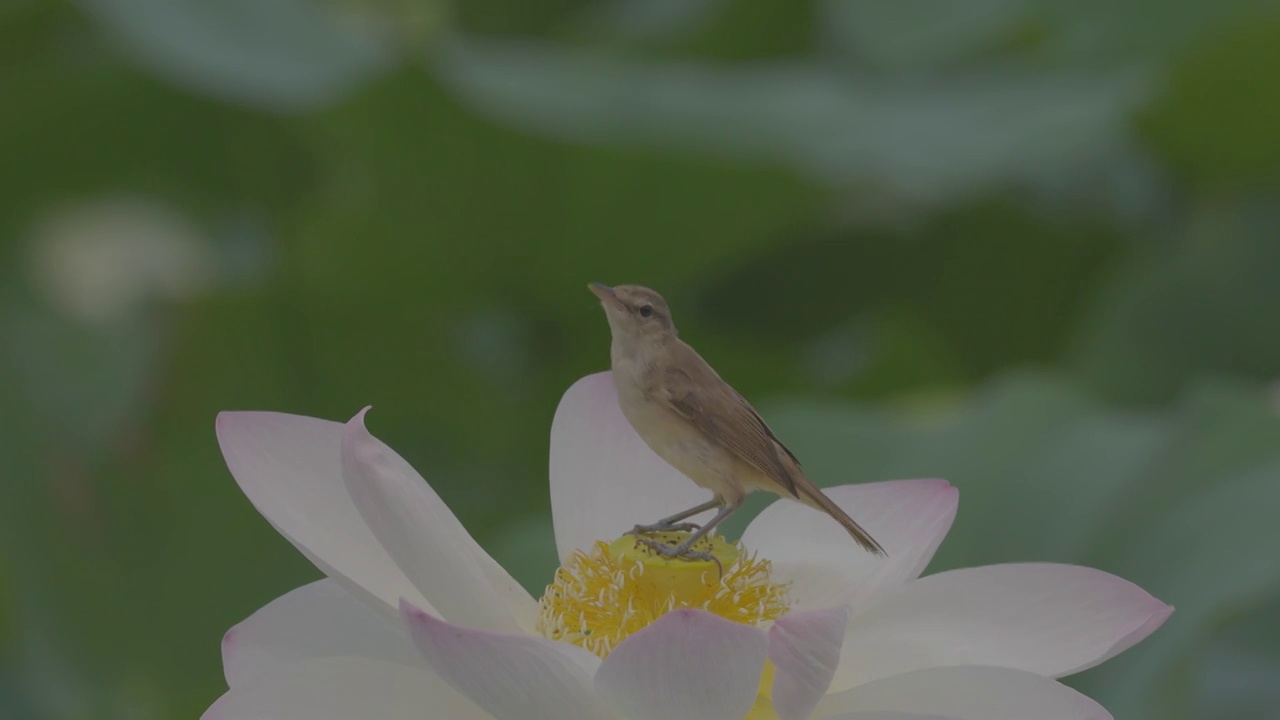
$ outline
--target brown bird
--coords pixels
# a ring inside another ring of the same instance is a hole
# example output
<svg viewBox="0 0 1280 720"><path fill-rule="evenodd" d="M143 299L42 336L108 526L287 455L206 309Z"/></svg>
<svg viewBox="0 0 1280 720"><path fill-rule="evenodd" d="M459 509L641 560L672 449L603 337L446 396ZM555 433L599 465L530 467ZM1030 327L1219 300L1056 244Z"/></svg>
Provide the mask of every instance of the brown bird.
<svg viewBox="0 0 1280 720"><path fill-rule="evenodd" d="M807 478L794 454L783 445L752 406L716 373L694 349L679 339L668 306L657 292L638 285L607 286L595 282L588 286L601 301L611 328L611 365L621 411L639 435L654 452L696 484L714 493L710 501L647 525L636 525L635 534L684 530L697 530L675 547L644 538L639 540L667 556L700 557L705 554L690 552L692 546L740 507L749 491L764 490L823 511L841 524L865 550L886 557L883 547ZM716 507L719 512L702 527L681 521Z"/></svg>

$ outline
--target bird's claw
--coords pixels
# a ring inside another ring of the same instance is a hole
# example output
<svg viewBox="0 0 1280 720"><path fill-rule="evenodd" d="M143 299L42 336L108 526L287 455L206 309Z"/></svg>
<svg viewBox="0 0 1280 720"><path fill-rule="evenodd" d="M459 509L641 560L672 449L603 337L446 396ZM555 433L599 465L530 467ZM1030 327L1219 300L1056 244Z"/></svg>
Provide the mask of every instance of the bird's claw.
<svg viewBox="0 0 1280 720"><path fill-rule="evenodd" d="M670 558L678 558L691 561L705 561L714 562L723 574L723 568L719 559L709 552L703 551L695 551L684 545L674 546L649 538L637 537L638 542L650 548L662 556Z"/></svg>
<svg viewBox="0 0 1280 720"><path fill-rule="evenodd" d="M691 532L699 529L702 527L695 523L684 522L680 523L664 524L659 523L650 525L635 525L630 533L638 536L642 535L669 532L687 531Z"/></svg>
<svg viewBox="0 0 1280 720"><path fill-rule="evenodd" d="M714 562L718 565L720 565L719 560L711 552L687 550L679 554L682 559L707 561Z"/></svg>
<svg viewBox="0 0 1280 720"><path fill-rule="evenodd" d="M679 548L667 544L660 541L644 537L637 536L637 541L653 550L660 555L667 557L676 557L679 553Z"/></svg>

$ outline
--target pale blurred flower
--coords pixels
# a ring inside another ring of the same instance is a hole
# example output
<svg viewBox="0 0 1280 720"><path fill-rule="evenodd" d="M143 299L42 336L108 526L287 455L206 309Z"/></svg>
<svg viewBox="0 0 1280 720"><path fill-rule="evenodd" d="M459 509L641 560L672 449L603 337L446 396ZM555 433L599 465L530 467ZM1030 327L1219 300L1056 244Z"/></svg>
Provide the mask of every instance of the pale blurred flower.
<svg viewBox="0 0 1280 720"><path fill-rule="evenodd" d="M197 229L170 206L141 198L121 197L101 199L59 207L46 214L30 233L30 271L36 287L64 314L92 326L108 326L130 314L148 300L182 301L206 290L214 281L216 257Z"/></svg>
<svg viewBox="0 0 1280 720"><path fill-rule="evenodd" d="M1111 717L1097 703L1053 680L1105 661L1149 635L1173 610L1126 580L1084 567L1042 564L999 565L950 571L918 579L955 518L958 492L943 480L906 480L831 488L831 497L858 517L890 553L886 561L862 552L839 526L799 503L776 502L754 519L737 546L716 543L726 568L653 559L626 540L608 543L636 522L650 520L703 500L702 492L650 452L623 419L607 372L577 382L562 399L551 430L551 497L561 568L540 602L532 597L474 541L430 487L401 457L366 431L363 411L346 424L275 413L222 413L217 434L229 467L248 497L275 527L329 576L273 601L226 634L222 653L229 691L205 713L206 720L257 720L261 718L515 720L740 720L834 718L853 720L1044 720Z"/></svg>

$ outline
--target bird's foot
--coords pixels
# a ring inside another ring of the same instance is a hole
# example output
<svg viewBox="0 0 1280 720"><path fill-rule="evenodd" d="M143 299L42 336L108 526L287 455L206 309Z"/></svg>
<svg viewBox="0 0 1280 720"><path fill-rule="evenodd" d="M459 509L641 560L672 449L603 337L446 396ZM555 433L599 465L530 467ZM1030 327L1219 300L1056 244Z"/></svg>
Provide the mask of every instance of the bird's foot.
<svg viewBox="0 0 1280 720"><path fill-rule="evenodd" d="M720 560L713 554L709 552L687 550L677 556L682 559L690 561L702 561L713 562L717 567L720 575L723 576L723 566Z"/></svg>
<svg viewBox="0 0 1280 720"><path fill-rule="evenodd" d="M659 522L651 525L635 525L630 534L639 535L684 531L693 531L701 528L699 524L685 522L677 523L663 523Z"/></svg>
<svg viewBox="0 0 1280 720"><path fill-rule="evenodd" d="M670 558L677 558L690 561L705 561L714 562L723 574L723 567L719 559L710 552L692 550L690 545L686 543L674 545L643 537L637 537L638 542L654 550L657 554Z"/></svg>
<svg viewBox="0 0 1280 720"><path fill-rule="evenodd" d="M679 553L679 546L670 544L657 540L645 537L639 537L637 534L637 541L642 544L648 547L658 554L670 558L676 557Z"/></svg>

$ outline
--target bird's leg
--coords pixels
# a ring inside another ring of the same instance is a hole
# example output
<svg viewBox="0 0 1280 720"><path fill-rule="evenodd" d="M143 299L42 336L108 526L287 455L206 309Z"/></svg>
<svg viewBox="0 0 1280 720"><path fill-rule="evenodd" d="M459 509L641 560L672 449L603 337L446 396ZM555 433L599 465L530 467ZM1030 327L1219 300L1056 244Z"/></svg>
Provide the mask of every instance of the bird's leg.
<svg viewBox="0 0 1280 720"><path fill-rule="evenodd" d="M723 501L718 498L713 498L712 500L662 519L651 525L636 525L631 532L636 535L661 532L669 532L683 530L697 530L700 526L694 523L680 523L680 521L711 509L722 507Z"/></svg>
<svg viewBox="0 0 1280 720"><path fill-rule="evenodd" d="M710 553L702 552L691 552L690 548L732 514L737 508L736 504L725 503L711 520L674 547L648 538L637 537L638 541L667 557L682 557L690 559L711 560L715 559ZM699 513L704 508L700 508Z"/></svg>

